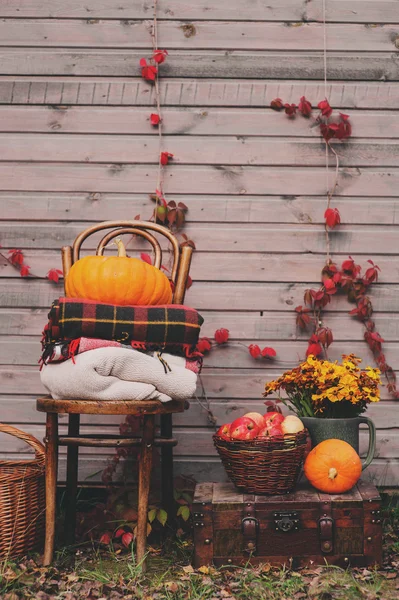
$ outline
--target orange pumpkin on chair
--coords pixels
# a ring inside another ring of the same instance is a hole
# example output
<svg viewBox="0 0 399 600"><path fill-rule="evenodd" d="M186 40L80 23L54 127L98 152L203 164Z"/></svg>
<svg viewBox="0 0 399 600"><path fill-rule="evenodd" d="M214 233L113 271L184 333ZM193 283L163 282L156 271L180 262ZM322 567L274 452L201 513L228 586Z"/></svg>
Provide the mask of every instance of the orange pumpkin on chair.
<svg viewBox="0 0 399 600"><path fill-rule="evenodd" d="M73 263L66 280L66 293L69 298L82 298L93 301L116 305L157 305L170 304L172 297L172 291L170 282L164 273L157 268L137 258L126 257L125 247L119 238L116 242L118 249L118 256L105 257L97 255L84 257Z"/></svg>

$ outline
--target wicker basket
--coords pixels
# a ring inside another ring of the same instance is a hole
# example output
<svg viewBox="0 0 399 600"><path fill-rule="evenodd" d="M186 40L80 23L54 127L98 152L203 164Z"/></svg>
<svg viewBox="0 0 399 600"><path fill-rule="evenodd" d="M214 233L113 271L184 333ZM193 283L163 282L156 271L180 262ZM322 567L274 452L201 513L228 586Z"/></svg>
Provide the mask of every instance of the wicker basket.
<svg viewBox="0 0 399 600"><path fill-rule="evenodd" d="M29 551L37 549L42 545L44 538L45 508L45 492L44 483L45 461L45 450L43 445L35 438L11 426L0 424L0 432L9 434L26 442L35 450L35 458L31 460L16 460L0 461L0 560L23 555Z"/></svg>
<svg viewBox="0 0 399 600"><path fill-rule="evenodd" d="M287 434L280 438L267 438L243 441L239 440L226 441L215 434L213 440L224 467L230 479L239 490L249 493L269 495L288 493L294 489L300 476L307 444L307 429L296 434Z"/></svg>

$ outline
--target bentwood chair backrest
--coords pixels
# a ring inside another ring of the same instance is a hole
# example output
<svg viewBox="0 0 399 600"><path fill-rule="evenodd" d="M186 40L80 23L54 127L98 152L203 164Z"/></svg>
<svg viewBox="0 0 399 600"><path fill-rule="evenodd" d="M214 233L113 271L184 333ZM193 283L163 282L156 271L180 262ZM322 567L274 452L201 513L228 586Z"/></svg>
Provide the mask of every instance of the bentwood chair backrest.
<svg viewBox="0 0 399 600"><path fill-rule="evenodd" d="M149 222L136 220L123 220L119 221L105 221L89 227L77 236L72 246L66 246L62 248L62 259L64 278L64 284L72 264L79 259L82 244L88 237L100 231L111 229L101 239L96 248L96 255L103 255L105 248L110 241L125 233L139 236L150 242L154 251L154 266L160 270L162 262L162 248L154 233L164 236L169 242L172 248L173 259L170 277L174 285L172 304L182 304L184 300L188 275L193 251L191 247L187 246L180 248L176 236L163 226Z"/></svg>

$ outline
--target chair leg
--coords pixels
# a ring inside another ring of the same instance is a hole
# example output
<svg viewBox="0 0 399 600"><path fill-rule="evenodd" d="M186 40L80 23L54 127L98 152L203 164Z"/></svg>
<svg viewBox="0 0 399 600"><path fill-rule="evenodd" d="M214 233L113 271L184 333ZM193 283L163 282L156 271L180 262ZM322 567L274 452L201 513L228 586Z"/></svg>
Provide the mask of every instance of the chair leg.
<svg viewBox="0 0 399 600"><path fill-rule="evenodd" d="M168 514L168 522L173 523L174 507L173 480L173 447L165 446L161 446L161 455L162 481L161 486L162 505ZM160 416L160 433L162 438L172 438L172 414L165 414Z"/></svg>
<svg viewBox="0 0 399 600"><path fill-rule="evenodd" d="M65 517L65 545L73 545L75 541L76 519L77 490L78 470L78 458L79 446L68 446L67 455L67 470L66 485L65 504L66 508ZM78 437L80 425L80 414L69 414L68 436Z"/></svg>
<svg viewBox="0 0 399 600"><path fill-rule="evenodd" d="M153 443L155 432L155 415L145 415L144 418L140 458L138 484L138 512L137 535L136 545L137 551L137 563L142 563L142 571L146 571L146 565L144 560L146 549L147 531L148 511L148 507L152 461Z"/></svg>
<svg viewBox="0 0 399 600"><path fill-rule="evenodd" d="M48 413L46 421L46 465L45 480L46 502L46 518L45 541L44 557L43 562L44 566L51 564L53 557L54 549L55 527L56 501L58 449L58 413Z"/></svg>

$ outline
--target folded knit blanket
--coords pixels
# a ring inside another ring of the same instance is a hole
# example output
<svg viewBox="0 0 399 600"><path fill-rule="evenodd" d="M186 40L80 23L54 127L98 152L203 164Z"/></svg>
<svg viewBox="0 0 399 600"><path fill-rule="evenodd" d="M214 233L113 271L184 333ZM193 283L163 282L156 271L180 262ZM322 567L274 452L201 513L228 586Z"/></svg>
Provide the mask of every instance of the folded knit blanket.
<svg viewBox="0 0 399 600"><path fill-rule="evenodd" d="M43 363L53 352L55 343L64 340L74 340L82 337L112 340L126 344L130 344L133 348L146 351L160 350L191 357L200 355L195 349L198 340L203 319L196 310L185 306L174 305L160 306L117 306L98 303L81 299L67 298L62 297L53 302L48 316L49 320L43 331L42 346L43 350L42 359Z"/></svg>
<svg viewBox="0 0 399 600"><path fill-rule="evenodd" d="M63 362L44 365L40 373L41 381L54 399L111 400L133 400L156 399L166 403L172 399L184 400L191 398L196 389L197 377L196 373L184 367L187 361L182 357L166 354L162 354L162 361L156 356L151 356L135 350L112 347L105 347L82 353L76 356L74 364L71 359ZM166 362L167 369L163 368Z"/></svg>
<svg viewBox="0 0 399 600"><path fill-rule="evenodd" d="M133 351L132 346L127 345L111 340L104 340L93 338L87 338L83 337L74 340L57 342L53 345L53 353L46 358L45 364L61 362L71 359L75 365L75 355L96 349L107 347L114 347L121 348ZM202 358L185 358L182 363L180 356L178 365L190 370L198 374L202 366ZM164 366L165 373L168 368L168 364L164 358L164 356L161 352L157 352L157 357ZM153 356L155 353L148 353Z"/></svg>

